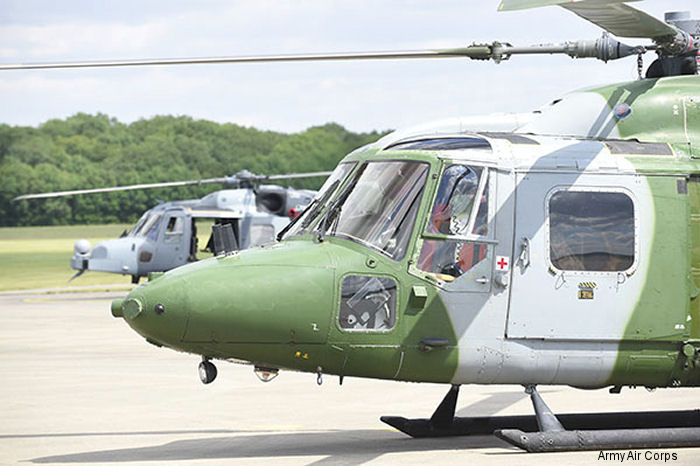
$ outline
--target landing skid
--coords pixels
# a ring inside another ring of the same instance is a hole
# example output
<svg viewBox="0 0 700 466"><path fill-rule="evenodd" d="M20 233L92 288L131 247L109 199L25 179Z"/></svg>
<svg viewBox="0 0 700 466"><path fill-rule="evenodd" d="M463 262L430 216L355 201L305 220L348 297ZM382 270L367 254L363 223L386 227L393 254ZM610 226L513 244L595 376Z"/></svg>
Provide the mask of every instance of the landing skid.
<svg viewBox="0 0 700 466"><path fill-rule="evenodd" d="M454 417L459 388L456 384L451 388L430 419L407 419L403 417L386 416L380 417L383 422L414 438L483 435L493 434L504 441L530 452L576 451L581 450L663 448L691 447L700 446L700 410L621 413L566 414L555 416L541 398L534 387L528 387L536 415L468 417Z"/></svg>

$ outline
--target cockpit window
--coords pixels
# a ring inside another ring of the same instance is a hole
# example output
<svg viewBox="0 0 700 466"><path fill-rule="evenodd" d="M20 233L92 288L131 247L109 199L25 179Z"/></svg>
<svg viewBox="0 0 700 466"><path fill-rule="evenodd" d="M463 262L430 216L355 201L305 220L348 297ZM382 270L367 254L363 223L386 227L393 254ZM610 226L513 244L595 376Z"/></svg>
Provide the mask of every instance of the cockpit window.
<svg viewBox="0 0 700 466"><path fill-rule="evenodd" d="M318 234L342 237L367 245L380 251L395 260L401 260L404 256L417 213L429 170L429 164L415 161L383 161L365 163L359 169L355 176L331 205L317 227Z"/></svg>
<svg viewBox="0 0 700 466"><path fill-rule="evenodd" d="M427 229L429 234L458 235L465 235L469 233L484 236L487 232L488 199L484 194L487 190L488 177L481 167L471 167L464 165L450 165L444 170ZM481 195L478 211L473 208L480 191ZM470 224L473 224L472 231L468 230Z"/></svg>
<svg viewBox="0 0 700 466"><path fill-rule="evenodd" d="M148 236L149 238L153 239L157 236L161 215L159 214L147 213L142 217L134 228L129 234L129 236L136 237L144 237Z"/></svg>
<svg viewBox="0 0 700 466"><path fill-rule="evenodd" d="M450 282L470 272L469 279L476 277L482 279L488 272L489 265L487 261L492 248L488 241L489 185L489 172L487 168L458 164L452 164L445 168L440 182L426 230L426 234L417 263L418 270L430 273L445 282Z"/></svg>
<svg viewBox="0 0 700 466"><path fill-rule="evenodd" d="M144 213L139 219L134 227L129 231L128 236L136 236L142 227L145 221L149 218L150 214L148 213Z"/></svg>
<svg viewBox="0 0 700 466"><path fill-rule="evenodd" d="M142 231L147 237L153 241L157 240L160 224L160 214L154 218L154 219L149 228L146 228L147 224Z"/></svg>
<svg viewBox="0 0 700 466"><path fill-rule="evenodd" d="M312 202L302 214L293 221L288 230L283 236L287 238L304 232L314 221L318 217L326 203L336 191L356 165L354 161L353 162L340 163L326 180Z"/></svg>

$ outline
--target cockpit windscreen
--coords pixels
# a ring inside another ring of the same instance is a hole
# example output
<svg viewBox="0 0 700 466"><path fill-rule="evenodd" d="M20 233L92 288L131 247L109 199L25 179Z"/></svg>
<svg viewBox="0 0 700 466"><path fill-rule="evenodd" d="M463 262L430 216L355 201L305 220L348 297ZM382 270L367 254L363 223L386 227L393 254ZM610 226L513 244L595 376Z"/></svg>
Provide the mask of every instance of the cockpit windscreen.
<svg viewBox="0 0 700 466"><path fill-rule="evenodd" d="M347 238L369 246L382 252L397 261L404 257L420 203L429 170L428 163L414 161L380 161L364 163L358 170L354 177L327 210L326 216L316 229L322 234Z"/></svg>

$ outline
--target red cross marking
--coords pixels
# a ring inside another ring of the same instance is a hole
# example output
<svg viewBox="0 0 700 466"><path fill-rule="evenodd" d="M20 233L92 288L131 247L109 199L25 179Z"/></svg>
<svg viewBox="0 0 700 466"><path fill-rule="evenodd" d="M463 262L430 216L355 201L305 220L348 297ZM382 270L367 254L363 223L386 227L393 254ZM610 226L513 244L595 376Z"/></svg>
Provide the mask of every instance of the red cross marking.
<svg viewBox="0 0 700 466"><path fill-rule="evenodd" d="M498 265L500 270L502 270L508 265L508 261L505 258L501 257L497 264Z"/></svg>

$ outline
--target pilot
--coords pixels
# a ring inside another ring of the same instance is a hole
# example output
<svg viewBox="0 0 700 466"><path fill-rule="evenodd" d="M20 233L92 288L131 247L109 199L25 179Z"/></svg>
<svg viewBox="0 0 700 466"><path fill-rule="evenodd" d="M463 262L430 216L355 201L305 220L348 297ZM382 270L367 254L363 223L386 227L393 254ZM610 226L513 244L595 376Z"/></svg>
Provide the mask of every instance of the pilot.
<svg viewBox="0 0 700 466"><path fill-rule="evenodd" d="M443 175L428 226L428 232L433 234L452 235L464 234L464 230L467 226L478 187L478 176L468 167L461 165L452 165L446 169ZM442 240L425 240L418 262L418 268L435 274L446 281L450 281L459 276L469 269L474 262L473 257L475 253L474 249L479 249L478 256L482 254L480 246L475 247L470 243ZM485 226L485 218L480 221Z"/></svg>

